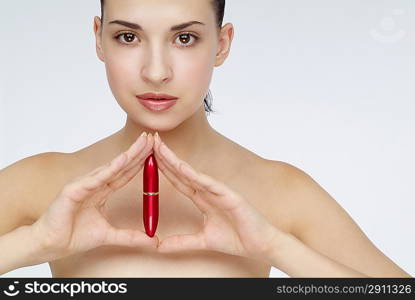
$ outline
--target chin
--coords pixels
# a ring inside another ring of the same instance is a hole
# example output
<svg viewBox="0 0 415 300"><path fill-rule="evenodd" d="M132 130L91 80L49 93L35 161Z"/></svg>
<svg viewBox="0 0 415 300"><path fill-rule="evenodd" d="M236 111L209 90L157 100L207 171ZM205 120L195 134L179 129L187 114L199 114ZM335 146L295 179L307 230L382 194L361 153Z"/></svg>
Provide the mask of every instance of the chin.
<svg viewBox="0 0 415 300"><path fill-rule="evenodd" d="M146 111L142 111L134 113L129 113L129 119L133 120L137 124L151 132L151 131L166 132L173 130L184 122L189 121L196 118L200 115L200 111L203 110L204 115L204 106L203 102L190 107L184 105L178 110L174 109L178 107L173 107L172 110L160 113L154 113Z"/></svg>
<svg viewBox="0 0 415 300"><path fill-rule="evenodd" d="M159 132L165 132L173 130L178 126L184 121L184 120L180 118L180 120L177 115L170 115L166 116L162 116L158 117L156 116L152 116L144 117L136 116L132 118L135 122L145 128L150 132L154 131L154 132L158 131Z"/></svg>

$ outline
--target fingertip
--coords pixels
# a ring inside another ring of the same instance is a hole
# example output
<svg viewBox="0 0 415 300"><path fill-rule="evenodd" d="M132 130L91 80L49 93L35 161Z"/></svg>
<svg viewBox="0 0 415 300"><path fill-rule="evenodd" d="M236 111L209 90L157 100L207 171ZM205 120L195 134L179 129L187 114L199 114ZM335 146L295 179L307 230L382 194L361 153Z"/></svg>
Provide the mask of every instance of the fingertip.
<svg viewBox="0 0 415 300"><path fill-rule="evenodd" d="M150 149L151 150L154 146L154 137L150 132L147 137L147 140L146 147Z"/></svg>
<svg viewBox="0 0 415 300"><path fill-rule="evenodd" d="M155 144L157 147L160 143L160 138L158 133L157 131L154 137Z"/></svg>
<svg viewBox="0 0 415 300"><path fill-rule="evenodd" d="M160 154L160 141L159 139L155 139L155 140L154 148L156 152L160 157L161 152Z"/></svg>
<svg viewBox="0 0 415 300"><path fill-rule="evenodd" d="M159 246L160 242L160 240L156 234L152 239L153 240L156 247L157 248Z"/></svg>
<svg viewBox="0 0 415 300"><path fill-rule="evenodd" d="M167 147L164 143L165 142L160 142L159 146L158 147L159 152L162 156L167 157L168 152L168 148Z"/></svg>
<svg viewBox="0 0 415 300"><path fill-rule="evenodd" d="M146 245L151 248L156 250L159 245L160 241L157 236L150 237L146 235L147 236Z"/></svg>
<svg viewBox="0 0 415 300"><path fill-rule="evenodd" d="M161 253L165 253L169 252L167 248L166 248L164 243L162 242L161 242L158 244L157 251Z"/></svg>
<svg viewBox="0 0 415 300"><path fill-rule="evenodd" d="M130 147L126 152L131 153L132 156L134 156L138 153L144 149L147 143L147 136L143 133Z"/></svg>
<svg viewBox="0 0 415 300"><path fill-rule="evenodd" d="M142 141L146 142L147 138L147 134L148 133L144 132L137 138L136 143L139 143L137 142Z"/></svg>
<svg viewBox="0 0 415 300"><path fill-rule="evenodd" d="M155 140L154 134L153 136L150 132L148 139L149 137L150 142L154 144Z"/></svg>
<svg viewBox="0 0 415 300"><path fill-rule="evenodd" d="M161 155L160 151L157 145L154 147L154 153L157 159L160 160L161 160L162 156L161 158Z"/></svg>

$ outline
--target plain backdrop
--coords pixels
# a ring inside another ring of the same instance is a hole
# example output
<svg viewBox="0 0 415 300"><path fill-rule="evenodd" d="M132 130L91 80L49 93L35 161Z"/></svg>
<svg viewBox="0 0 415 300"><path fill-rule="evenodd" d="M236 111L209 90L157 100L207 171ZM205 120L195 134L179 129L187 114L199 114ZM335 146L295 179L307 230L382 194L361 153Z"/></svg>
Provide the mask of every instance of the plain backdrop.
<svg viewBox="0 0 415 300"><path fill-rule="evenodd" d="M227 0L224 24L231 21L236 29L230 55L224 65L215 69L210 89L213 96L213 107L218 113L209 115L209 121L215 129L239 144L265 158L288 162L307 172L348 212L380 250L411 275L415 275L414 211L415 125L414 83L415 73L415 1L411 0L313 0ZM70 1L56 0L29 1L15 0L2 2L0 15L0 169L25 157L44 152L73 152L89 145L119 130L124 124L126 116L113 97L107 82L104 65L96 56L92 17L100 15L99 1L74 0ZM51 273L46 263L37 266L21 268L8 273L3 277L50 277ZM272 267L271 277L288 276Z"/></svg>

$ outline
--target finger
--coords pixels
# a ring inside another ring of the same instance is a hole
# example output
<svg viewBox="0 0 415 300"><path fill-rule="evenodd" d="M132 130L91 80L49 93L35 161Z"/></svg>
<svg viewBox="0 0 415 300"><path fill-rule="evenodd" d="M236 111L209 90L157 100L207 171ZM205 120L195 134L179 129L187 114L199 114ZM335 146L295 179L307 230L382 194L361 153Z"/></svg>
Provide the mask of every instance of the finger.
<svg viewBox="0 0 415 300"><path fill-rule="evenodd" d="M179 166L179 172L185 176L189 181L218 196L227 194L231 191L224 185L220 182L214 179L208 175L197 171L193 169L190 165L184 162Z"/></svg>
<svg viewBox="0 0 415 300"><path fill-rule="evenodd" d="M122 152L126 154L127 158L126 164L124 165L124 169L129 169L135 163L137 156L137 154L141 153L146 149L147 141L147 137L146 132L143 132L137 140L131 145L127 151ZM101 170L106 168L108 164L100 167L94 170L87 174L88 175L94 176L101 171Z"/></svg>
<svg viewBox="0 0 415 300"><path fill-rule="evenodd" d="M104 245L120 246L133 247L146 247L155 248L159 245L159 240L156 235L151 238L144 232L140 230L124 229L119 229L112 227L110 227L105 238L103 242Z"/></svg>
<svg viewBox="0 0 415 300"><path fill-rule="evenodd" d="M174 187L184 194L188 197L191 198L192 196L195 192L193 188L187 184L183 183L180 179L167 168L162 158L155 152L154 154L156 158L158 167Z"/></svg>
<svg viewBox="0 0 415 300"><path fill-rule="evenodd" d="M203 236L201 232L200 232L196 234L175 235L168 237L161 241L157 249L157 251L162 253L175 252L189 250L189 251L194 250L206 250L205 242Z"/></svg>
<svg viewBox="0 0 415 300"><path fill-rule="evenodd" d="M160 141L159 149L161 155L165 160L166 164L171 166L174 170L174 172L177 176L181 176L186 178L188 182L192 183L192 185L211 192L217 195L224 195L227 191L226 187L222 184L209 176L195 170L188 164L177 157L174 152L169 149L166 144Z"/></svg>
<svg viewBox="0 0 415 300"><path fill-rule="evenodd" d="M204 212L208 209L207 205L201 201L198 197L196 197L197 190L192 187L191 185L183 183L179 178L178 180L177 175L176 175L169 171L165 166L161 159L155 154L157 160L158 166L158 167L166 177L173 186L187 197L187 198L191 199L198 209Z"/></svg>
<svg viewBox="0 0 415 300"><path fill-rule="evenodd" d="M167 169L178 177L184 182L188 185L193 187L193 188L197 190L198 189L204 190L204 188L195 181L190 181L188 177L183 176L182 172L180 170L180 166L185 163L177 157L173 151L168 148L166 144L163 143L159 137L156 137L158 145L158 149L159 155L164 163Z"/></svg>
<svg viewBox="0 0 415 300"><path fill-rule="evenodd" d="M218 181L206 174L197 171L184 161L180 160L171 149L166 146L157 135L156 138L158 144L158 151L162 157L164 157L163 161L168 165L175 169L175 172L171 172L184 181L183 177L187 179L185 182L189 182L192 187L199 191L204 191L213 195L213 197L193 197L192 199L194 203L198 205L199 208L205 206L206 202L219 208L230 211L241 205L242 198L226 185ZM195 201L199 200L199 204ZM207 211L205 209L201 211Z"/></svg>
<svg viewBox="0 0 415 300"><path fill-rule="evenodd" d="M138 156L135 160L134 164L128 168L127 168L115 177L115 179L108 184L111 189L115 190L119 189L124 186L134 178L142 168L146 159L152 152L154 139L151 134L148 137L148 141L146 146L143 150Z"/></svg>
<svg viewBox="0 0 415 300"><path fill-rule="evenodd" d="M224 184L214 179L210 176L196 171L192 169L190 165L184 163L181 167L182 172L188 177L190 181L195 181L202 186L208 191L214 195L214 197L209 198L211 203L215 206L222 209L226 210L231 211L239 206L244 203L242 197L237 193L228 187Z"/></svg>
<svg viewBox="0 0 415 300"><path fill-rule="evenodd" d="M197 192L197 186L196 188L187 180L183 176L179 177L180 175L176 173L171 172L169 168L167 168L164 162L165 160L158 154L157 147L154 155L156 156L158 167L174 187L181 192L187 197L192 200L195 205L204 213L208 208L207 204L202 201L196 196Z"/></svg>
<svg viewBox="0 0 415 300"><path fill-rule="evenodd" d="M159 162L160 161L167 173L168 170L171 174L173 174L177 177L181 176L180 180L185 184L192 188L196 188L198 187L193 187L191 183L184 177L179 174L175 168L166 159L161 153L160 150L160 146L162 142L158 134L159 133L156 133L155 138L155 155Z"/></svg>
<svg viewBox="0 0 415 300"><path fill-rule="evenodd" d="M123 177L124 173L128 173L133 169L137 169L137 165L138 166L142 165L145 160L153 151L154 138L153 137L150 133L147 137L147 141L144 147L144 148L139 149L139 151L135 153L133 153L133 158L130 164L124 168L123 172L121 172L115 179L116 181L119 177Z"/></svg>
<svg viewBox="0 0 415 300"><path fill-rule="evenodd" d="M64 193L69 198L75 202L79 202L91 195L99 188L102 188L100 198L107 196L113 189L109 183L120 174L128 163L130 163L133 158L134 154L138 153L146 143L145 131L127 151L120 154L110 162L102 166L97 168L84 176L78 177L75 181L64 188Z"/></svg>
<svg viewBox="0 0 415 300"><path fill-rule="evenodd" d="M150 133L147 137L147 143L144 149L140 149L142 150L136 158L133 158L133 162L130 163L131 167L126 167L109 182L106 187L97 192L96 197L98 206L103 206L108 196L115 191L123 187L133 179L142 168L145 160L152 152L153 145L154 139Z"/></svg>
<svg viewBox="0 0 415 300"><path fill-rule="evenodd" d="M113 177L121 171L126 161L126 156L124 152L120 154L97 173L96 178L90 176L82 177L71 183L66 185L63 189L63 195L75 202L79 202L91 195L96 188L101 186L106 183L106 181Z"/></svg>
<svg viewBox="0 0 415 300"><path fill-rule="evenodd" d="M111 193L123 186L129 181L123 176L127 173L138 164L142 163L145 158L145 152L151 151L151 145L149 146L147 142L148 138L144 132L130 147L124 154L127 156L127 160L122 170L112 177L107 180L100 178L100 173L105 170L105 166L99 168L89 176L91 181L101 181L101 184L94 188L101 188L99 196L100 199L104 199Z"/></svg>

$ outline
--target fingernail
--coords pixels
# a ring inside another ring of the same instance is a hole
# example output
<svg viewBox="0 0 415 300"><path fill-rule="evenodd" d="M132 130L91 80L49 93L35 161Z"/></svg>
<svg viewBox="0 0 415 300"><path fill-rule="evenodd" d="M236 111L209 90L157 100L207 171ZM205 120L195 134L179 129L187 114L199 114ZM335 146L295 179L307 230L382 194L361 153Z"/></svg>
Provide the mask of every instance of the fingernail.
<svg viewBox="0 0 415 300"><path fill-rule="evenodd" d="M147 136L147 133L144 131L141 135L140 137L145 136Z"/></svg>
<svg viewBox="0 0 415 300"><path fill-rule="evenodd" d="M156 130L155 136L158 140L159 136L159 135L157 131Z"/></svg>

